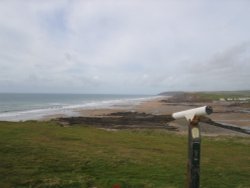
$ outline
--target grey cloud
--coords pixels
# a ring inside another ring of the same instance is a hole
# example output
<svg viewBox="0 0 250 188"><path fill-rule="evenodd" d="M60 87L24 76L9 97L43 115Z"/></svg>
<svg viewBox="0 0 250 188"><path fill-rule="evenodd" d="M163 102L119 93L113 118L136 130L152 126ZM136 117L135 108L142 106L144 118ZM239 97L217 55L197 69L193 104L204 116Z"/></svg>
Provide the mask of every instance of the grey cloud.
<svg viewBox="0 0 250 188"><path fill-rule="evenodd" d="M248 67L250 67L249 60L250 62L250 57L249 53L250 47L250 42L246 42L232 47L223 51L219 52L215 54L206 61L202 60L199 62L193 63L191 62L187 63L187 68L191 74L202 74L209 71L219 72L221 71L225 73L229 72L234 73L236 73L235 70L247 70Z"/></svg>
<svg viewBox="0 0 250 188"><path fill-rule="evenodd" d="M195 86L199 90L210 90L208 89L220 90L227 89L225 90L242 89L247 89L249 86L248 81L250 77L250 63L249 65L250 59L249 51L250 49L250 42L246 42L241 44L237 45L223 51L218 52L211 57L207 59L207 61L202 60L194 63L190 62L184 66L186 71L184 74L188 77L186 80L189 80L190 87Z"/></svg>
<svg viewBox="0 0 250 188"><path fill-rule="evenodd" d="M0 92L7 91L31 91L35 90L47 92L66 92L70 91L83 92L111 93L115 92L136 93L156 93L166 90L248 89L249 72L249 41L250 26L247 19L250 15L250 3L245 1L222 1L218 2L204 1L191 1L187 3L183 1L158 1L148 0L143 3L139 1L63 1L32 1L22 2L13 0L13 1L0 1Z"/></svg>

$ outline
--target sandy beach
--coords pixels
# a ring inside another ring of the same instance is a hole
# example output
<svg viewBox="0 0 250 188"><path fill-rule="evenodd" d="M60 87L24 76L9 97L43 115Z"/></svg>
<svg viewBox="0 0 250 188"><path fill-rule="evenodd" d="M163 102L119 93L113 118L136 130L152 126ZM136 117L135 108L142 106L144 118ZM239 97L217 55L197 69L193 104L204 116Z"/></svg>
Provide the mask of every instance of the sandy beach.
<svg viewBox="0 0 250 188"><path fill-rule="evenodd" d="M117 124L115 128L121 128L119 125L123 124L123 128L145 128L145 124L147 124L148 128L159 128L171 130L176 132L180 134L186 134L187 130L187 124L186 120L175 120L167 119L164 123L164 118L159 120L159 122L150 122L150 118L148 121L138 121L134 123L130 122L136 116L133 114L137 114L137 116L145 116L142 114L147 114L152 116L161 117L170 117L172 113L179 111L202 106L209 105L213 107L214 113L209 116L214 122L224 123L248 129L250 124L250 114L245 107L234 105L230 103L222 102L215 102L205 103L201 102L197 103L170 103L165 101L169 97L162 97L154 99L148 100L135 105L118 105L111 107L107 108L95 109L77 109L75 112L83 119L79 119L76 121L84 123L88 122L93 126L95 126L95 121L98 120L98 122L104 120L100 126L109 129L113 129L114 128L113 124ZM220 135L243 136L248 136L245 134L207 124L205 123L200 123L201 129L203 135L214 136ZM112 122L114 117L111 115L115 113L132 113L130 114L120 114L124 119L119 122ZM48 116L44 119L53 119L62 117L69 118L74 118L72 117L68 117L62 114L55 114L57 115ZM132 124L128 127L126 127L124 122L127 122L127 124ZM85 119L87 118L93 118L91 119ZM112 120L111 122L108 120Z"/></svg>

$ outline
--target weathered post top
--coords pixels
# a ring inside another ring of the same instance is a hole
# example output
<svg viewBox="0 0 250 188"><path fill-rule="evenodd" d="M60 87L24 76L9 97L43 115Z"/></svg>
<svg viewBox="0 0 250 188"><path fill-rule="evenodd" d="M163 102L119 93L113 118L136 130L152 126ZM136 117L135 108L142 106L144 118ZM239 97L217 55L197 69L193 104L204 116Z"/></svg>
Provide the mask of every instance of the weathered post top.
<svg viewBox="0 0 250 188"><path fill-rule="evenodd" d="M196 117L199 116L208 115L212 113L213 111L212 107L210 106L202 106L204 107L195 108L183 111L177 112L172 114L172 117L175 119L179 119L186 118L186 120L190 122L191 121L193 120L196 115Z"/></svg>
<svg viewBox="0 0 250 188"><path fill-rule="evenodd" d="M183 111L177 112L172 114L173 119L180 119L184 118L189 122L188 125L188 160L187 183L187 187L190 188L199 188L200 186L200 157L201 139L199 122L200 116L208 115L212 113L213 111L212 107L210 106L202 106L204 107L195 108Z"/></svg>

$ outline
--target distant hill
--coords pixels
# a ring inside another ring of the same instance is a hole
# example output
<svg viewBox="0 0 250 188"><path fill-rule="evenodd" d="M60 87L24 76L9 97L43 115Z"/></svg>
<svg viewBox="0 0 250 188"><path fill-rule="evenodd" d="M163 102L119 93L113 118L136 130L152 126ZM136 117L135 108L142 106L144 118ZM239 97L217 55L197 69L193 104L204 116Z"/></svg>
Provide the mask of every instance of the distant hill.
<svg viewBox="0 0 250 188"><path fill-rule="evenodd" d="M185 92L175 91L167 92L163 92L157 95L166 96L170 96L172 97L166 100L169 102L210 102L216 100L232 98L234 99L248 97L246 98L250 97L250 90L246 90L242 91L220 91L192 92Z"/></svg>
<svg viewBox="0 0 250 188"><path fill-rule="evenodd" d="M237 91L200 91L196 92L180 91L169 91L160 93L157 95L168 96L173 96L185 94L206 94L213 95L211 94L218 95L234 96L249 97L250 95L250 90L242 90Z"/></svg>
<svg viewBox="0 0 250 188"><path fill-rule="evenodd" d="M183 94L186 92L178 91L171 91L167 92L163 92L157 95L166 96L174 96Z"/></svg>
<svg viewBox="0 0 250 188"><path fill-rule="evenodd" d="M204 97L197 93L185 92L165 92L160 95L167 96L171 96L171 97L163 101L172 103L189 102L211 102L212 100L208 98Z"/></svg>

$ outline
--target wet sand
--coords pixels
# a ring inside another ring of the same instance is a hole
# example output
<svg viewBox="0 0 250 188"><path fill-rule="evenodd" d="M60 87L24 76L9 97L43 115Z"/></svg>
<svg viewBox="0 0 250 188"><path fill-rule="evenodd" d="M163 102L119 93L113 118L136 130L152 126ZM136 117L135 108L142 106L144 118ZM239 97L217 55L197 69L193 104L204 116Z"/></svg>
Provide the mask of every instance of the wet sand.
<svg viewBox="0 0 250 188"><path fill-rule="evenodd" d="M233 105L230 103L215 102L207 103L189 103L169 103L162 99L157 99L143 102L137 105L123 106L115 106L114 108L100 109L88 109L76 110L80 118L76 121L95 126L113 129L129 128L160 128L168 130L177 132L181 134L186 134L187 130L187 124L186 120L179 120L165 119L165 122L163 117L171 117L170 115L175 112L201 106L209 105L213 107L214 113L209 116L213 121L218 122L235 125L241 127L245 128L249 128L250 124L250 113L246 111L249 110L248 105L246 109L240 105ZM207 124L208 123L200 123L201 129L203 135L216 136L220 135L243 136L250 136L245 134ZM153 121L149 118L145 116L146 119L133 120L136 116L135 117L136 112L140 116L143 114L154 116L154 118L158 118L159 122ZM59 118L63 125L67 119L66 124L71 124L70 121L74 121L74 117L67 117L63 120ZM115 123L113 118L118 118L111 115L114 113L120 113L122 112L129 112L123 116L119 116L119 120L115 119ZM56 115L48 118L57 118L61 116Z"/></svg>

